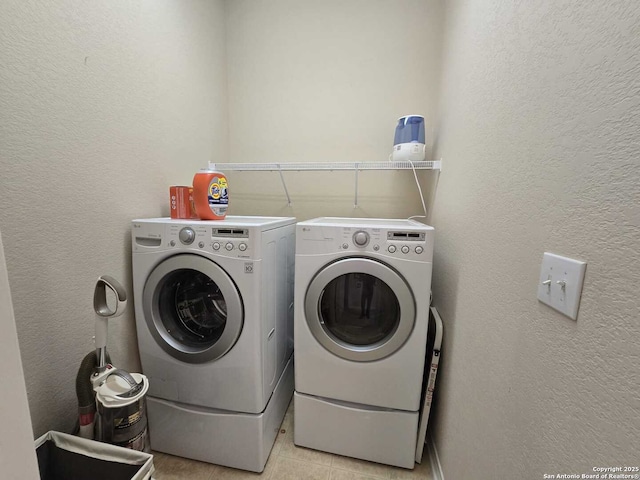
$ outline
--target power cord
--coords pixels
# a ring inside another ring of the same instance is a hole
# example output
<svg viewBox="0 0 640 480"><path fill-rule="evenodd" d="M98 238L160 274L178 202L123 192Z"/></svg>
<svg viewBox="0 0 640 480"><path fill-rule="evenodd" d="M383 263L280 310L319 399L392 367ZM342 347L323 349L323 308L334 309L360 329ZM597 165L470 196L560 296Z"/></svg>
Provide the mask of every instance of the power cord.
<svg viewBox="0 0 640 480"><path fill-rule="evenodd" d="M414 176L414 177L419 193L423 209L424 215L417 215L408 217L409 220L420 218L427 219L427 210L422 190L420 185L418 179L414 164L412 160L408 160L411 166Z"/></svg>

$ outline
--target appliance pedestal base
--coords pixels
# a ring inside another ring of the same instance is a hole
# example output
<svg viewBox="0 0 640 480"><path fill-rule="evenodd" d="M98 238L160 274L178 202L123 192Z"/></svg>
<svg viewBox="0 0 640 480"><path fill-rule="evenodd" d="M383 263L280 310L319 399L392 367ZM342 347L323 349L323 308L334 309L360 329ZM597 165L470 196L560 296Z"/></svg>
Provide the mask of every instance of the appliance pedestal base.
<svg viewBox="0 0 640 480"><path fill-rule="evenodd" d="M251 414L219 410L182 404L151 397L147 397L150 437L152 449L164 453L244 470L259 472L263 471L291 398L293 390L293 356L289 361L264 411L259 414Z"/></svg>
<svg viewBox="0 0 640 480"><path fill-rule="evenodd" d="M418 424L418 412L403 411L343 402L302 394L294 392L294 444L301 446L345 456L411 469L415 467L415 458Z"/></svg>

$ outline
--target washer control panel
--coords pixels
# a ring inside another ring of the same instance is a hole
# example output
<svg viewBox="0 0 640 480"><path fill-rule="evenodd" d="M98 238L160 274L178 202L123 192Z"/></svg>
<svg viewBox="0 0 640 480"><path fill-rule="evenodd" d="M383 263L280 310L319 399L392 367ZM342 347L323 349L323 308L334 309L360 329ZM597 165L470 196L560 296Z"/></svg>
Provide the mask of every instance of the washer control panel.
<svg viewBox="0 0 640 480"><path fill-rule="evenodd" d="M164 237L160 241L161 245L171 248L179 249L200 250L204 252L227 256L228 257L249 258L254 254L249 229L240 227L219 227L194 223L193 225L178 224L166 226Z"/></svg>

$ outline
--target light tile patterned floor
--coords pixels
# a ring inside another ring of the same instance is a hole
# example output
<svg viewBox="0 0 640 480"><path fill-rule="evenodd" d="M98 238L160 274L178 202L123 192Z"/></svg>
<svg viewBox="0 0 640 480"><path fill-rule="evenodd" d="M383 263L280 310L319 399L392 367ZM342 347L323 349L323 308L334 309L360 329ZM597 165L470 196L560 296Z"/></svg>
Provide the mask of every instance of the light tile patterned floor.
<svg viewBox="0 0 640 480"><path fill-rule="evenodd" d="M251 479L272 480L389 480L432 480L431 471L426 453L421 464L417 465L413 471L349 458L295 446L293 442L293 416L292 405L290 405L283 422L265 469L262 474L258 474L210 464L154 452L154 462L156 469L155 480L176 480L180 479L197 480L238 480Z"/></svg>

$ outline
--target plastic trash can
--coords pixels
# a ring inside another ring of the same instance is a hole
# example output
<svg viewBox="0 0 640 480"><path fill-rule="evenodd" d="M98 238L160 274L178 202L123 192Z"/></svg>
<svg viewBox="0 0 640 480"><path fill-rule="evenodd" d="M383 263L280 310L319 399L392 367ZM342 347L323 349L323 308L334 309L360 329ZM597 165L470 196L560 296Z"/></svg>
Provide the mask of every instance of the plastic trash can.
<svg viewBox="0 0 640 480"><path fill-rule="evenodd" d="M41 480L150 480L154 471L153 455L138 451L82 438L54 431L50 431L36 440L35 444Z"/></svg>

